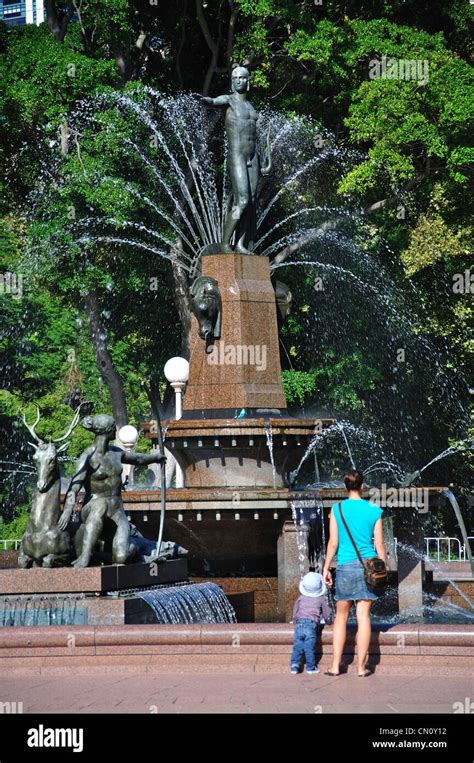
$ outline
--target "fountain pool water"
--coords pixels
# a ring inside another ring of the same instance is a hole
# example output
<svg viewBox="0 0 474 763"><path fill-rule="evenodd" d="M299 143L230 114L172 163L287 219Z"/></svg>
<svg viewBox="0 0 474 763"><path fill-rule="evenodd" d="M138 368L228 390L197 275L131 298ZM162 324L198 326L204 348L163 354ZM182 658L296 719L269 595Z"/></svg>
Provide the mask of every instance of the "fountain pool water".
<svg viewBox="0 0 474 763"><path fill-rule="evenodd" d="M0 627L11 627L18 626L25 627L51 625L55 626L68 625L87 625L87 612L83 605L85 596L79 593L71 595L46 595L16 596L2 597L0 612Z"/></svg>

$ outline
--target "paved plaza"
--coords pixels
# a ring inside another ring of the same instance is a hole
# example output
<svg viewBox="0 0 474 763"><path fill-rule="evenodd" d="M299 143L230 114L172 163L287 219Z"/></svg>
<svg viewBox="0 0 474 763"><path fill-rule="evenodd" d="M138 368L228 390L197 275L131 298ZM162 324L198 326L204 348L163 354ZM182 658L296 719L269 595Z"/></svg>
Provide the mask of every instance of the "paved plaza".
<svg viewBox="0 0 474 763"><path fill-rule="evenodd" d="M384 668L365 680L350 672L334 678L322 674L314 675L269 672L265 673L215 671L194 673L188 672L154 673L131 667L101 672L100 668L77 674L74 670L57 668L44 674L3 675L1 679L2 699L23 703L23 712L28 713L241 713L439 713L449 714L464 705L466 698L474 696L474 675L438 675L434 660L430 676L427 666L415 672L413 666Z"/></svg>

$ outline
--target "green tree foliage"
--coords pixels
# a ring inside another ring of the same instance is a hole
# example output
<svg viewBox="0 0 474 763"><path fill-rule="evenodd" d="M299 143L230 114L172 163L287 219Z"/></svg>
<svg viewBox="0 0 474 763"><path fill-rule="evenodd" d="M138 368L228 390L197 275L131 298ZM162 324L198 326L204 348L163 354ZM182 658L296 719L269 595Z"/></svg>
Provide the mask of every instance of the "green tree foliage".
<svg viewBox="0 0 474 763"><path fill-rule="evenodd" d="M335 352L329 352L327 358L327 364L325 368L320 368L313 371L299 371L283 370L282 375L285 394L289 405L301 406L310 398L328 401L330 405L342 415L348 415L352 412L361 410L364 406L364 399L370 391L374 389L379 373L370 367L360 353L356 352L338 359Z"/></svg>
<svg viewBox="0 0 474 763"><path fill-rule="evenodd" d="M372 252L383 239L391 246L395 262L387 265L389 278L397 285L413 284L418 315L412 331L427 333L437 346L448 345L450 365L467 373L469 366L468 322L472 317L469 294L453 292L453 278L470 267L472 198L469 190L473 101L469 27L474 9L466 0L327 1L318 6L311 0L179 1L154 5L126 0L92 0L74 3L79 15L71 21L71 3L52 3L47 25L10 28L0 24L0 240L2 272L24 273L24 293L20 300L1 294L2 322L0 350L4 391L0 400L3 441L16 448L21 462L30 457L22 427L15 425L21 410L33 416L37 403L45 415L39 428L46 435L61 433L75 404L87 399L94 409L112 411L111 392L98 370L84 295L95 294L112 362L123 382L129 419L136 424L151 413L143 382L163 387L162 366L169 354L180 353L180 328L172 268L127 247L108 244L90 251L71 235L71 218L139 219L150 225L149 212L137 196L125 192L125 183L147 183L146 171L124 148L128 139L146 140L140 126L116 110L101 112L105 129L77 136L71 123L80 102L103 93L141 93L145 84L170 94L183 90L216 94L226 89L232 62L241 61L252 69L252 99L258 107L264 102L290 115L305 114L333 134L338 145L364 153L358 161L349 163L337 187L324 186L328 205L348 205L362 209L362 221L348 232ZM430 452L456 434L443 419L444 410L430 410L432 381L407 372L402 390L393 383L393 359L387 356L383 323L375 321L364 296L335 286L334 298L346 311L333 319L348 328L338 334L322 321L312 279L297 268L277 271L295 294L294 310L282 329L284 384L290 405L324 408L336 414L352 413L369 426L381 425L386 434L394 424L374 402L377 387L391 390L393 407L402 396L409 420L425 419ZM427 81L369 78L371 62L383 58L428 61ZM86 434L75 430L70 455L80 451ZM371 339L362 354L358 345L361 337ZM311 188L300 201L312 203Z"/></svg>
<svg viewBox="0 0 474 763"><path fill-rule="evenodd" d="M113 60L97 60L84 55L80 31L77 25L73 25L63 44L58 43L44 26L28 25L7 30L3 27L0 33L0 43L4 49L0 60L0 143L2 147L3 183L8 197L13 204L39 185L41 166L39 162L45 150L44 145L47 140L59 147L61 138L61 128L69 112L78 101L108 86L112 87L118 83L117 69Z"/></svg>

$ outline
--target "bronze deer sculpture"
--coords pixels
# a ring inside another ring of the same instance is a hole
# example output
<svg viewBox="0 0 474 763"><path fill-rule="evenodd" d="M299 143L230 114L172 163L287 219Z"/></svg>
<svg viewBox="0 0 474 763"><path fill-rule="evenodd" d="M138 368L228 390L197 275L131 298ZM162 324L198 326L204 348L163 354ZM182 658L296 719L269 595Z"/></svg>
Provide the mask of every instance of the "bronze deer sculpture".
<svg viewBox="0 0 474 763"><path fill-rule="evenodd" d="M35 450L33 457L37 466L37 489L33 496L32 507L27 527L21 542L18 566L22 568L33 567L50 567L67 563L73 554L69 533L58 528L57 524L61 513L60 500L60 475L58 455L68 447L67 441L57 449L56 444L67 439L79 422L80 410L79 406L65 435L49 442L42 440L34 431L40 419L40 412L37 408L37 417L33 424L29 426L23 414L23 422L35 442L28 442Z"/></svg>

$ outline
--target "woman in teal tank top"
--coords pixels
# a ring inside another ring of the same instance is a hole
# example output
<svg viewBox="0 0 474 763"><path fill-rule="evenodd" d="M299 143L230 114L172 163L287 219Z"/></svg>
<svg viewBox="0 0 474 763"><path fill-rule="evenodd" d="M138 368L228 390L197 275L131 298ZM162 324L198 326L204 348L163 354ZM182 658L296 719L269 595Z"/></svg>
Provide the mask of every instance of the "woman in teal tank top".
<svg viewBox="0 0 474 763"><path fill-rule="evenodd" d="M333 629L333 662L326 674L331 675L338 675L346 638L347 621L353 600L356 605L357 629L357 672L360 677L366 677L372 673L366 666L371 633L371 622L370 613L372 602L379 597L367 587L364 577L364 570L342 520L339 504L334 504L330 517L330 534L323 573L323 579L328 586L332 586L332 577L329 571L333 558L337 552L336 589L336 616ZM345 476L344 481L348 494L348 499L342 501L342 513L362 558L369 558L377 555L387 563L382 527L382 508L362 499L363 473L357 470L351 470Z"/></svg>

